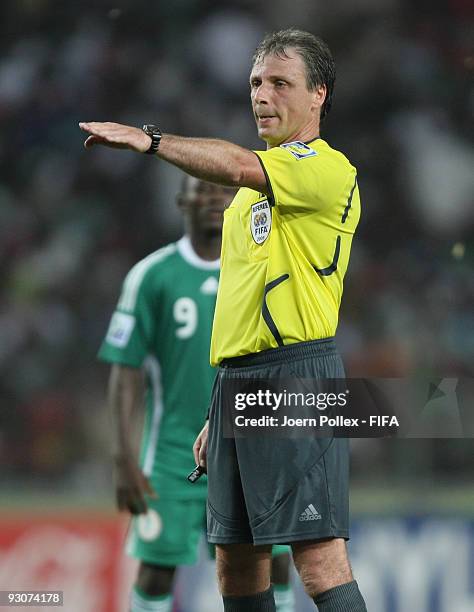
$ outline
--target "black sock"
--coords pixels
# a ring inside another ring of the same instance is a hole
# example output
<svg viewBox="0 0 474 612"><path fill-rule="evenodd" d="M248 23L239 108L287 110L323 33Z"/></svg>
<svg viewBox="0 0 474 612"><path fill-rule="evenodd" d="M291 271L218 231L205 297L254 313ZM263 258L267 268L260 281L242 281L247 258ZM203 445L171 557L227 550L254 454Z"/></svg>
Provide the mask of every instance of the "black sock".
<svg viewBox="0 0 474 612"><path fill-rule="evenodd" d="M272 586L266 591L255 595L238 597L234 596L223 596L224 608L225 612L276 612Z"/></svg>
<svg viewBox="0 0 474 612"><path fill-rule="evenodd" d="M313 599L318 608L319 612L367 612L366 606L363 598L360 592L356 581L354 581L344 584L338 586L320 594Z"/></svg>

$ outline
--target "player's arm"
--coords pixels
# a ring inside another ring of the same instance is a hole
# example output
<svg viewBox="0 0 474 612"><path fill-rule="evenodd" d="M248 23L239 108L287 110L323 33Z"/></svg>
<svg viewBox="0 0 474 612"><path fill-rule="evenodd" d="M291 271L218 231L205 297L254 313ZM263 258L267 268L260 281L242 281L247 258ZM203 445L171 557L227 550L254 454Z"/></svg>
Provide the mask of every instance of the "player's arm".
<svg viewBox="0 0 474 612"><path fill-rule="evenodd" d="M269 194L269 190L264 172L258 158L252 151L226 141L214 139L194 138L181 137L169 134L163 134L156 156L180 168L185 172L203 180L229 186L242 187L248 187L260 192ZM115 148L127 149L143 153L149 149L152 139L142 130L138 128L115 123L86 122L79 124L81 129L89 134L84 144L86 148L99 144Z"/></svg>
<svg viewBox="0 0 474 612"><path fill-rule="evenodd" d="M113 364L110 375L108 391L108 400L111 417L113 448L113 454L115 466L116 492L117 505L120 510L127 510L133 514L145 513L147 509L145 494L155 496L148 481L143 474L139 466L133 446L133 419L142 403L144 390L143 374L141 369L117 364Z"/></svg>

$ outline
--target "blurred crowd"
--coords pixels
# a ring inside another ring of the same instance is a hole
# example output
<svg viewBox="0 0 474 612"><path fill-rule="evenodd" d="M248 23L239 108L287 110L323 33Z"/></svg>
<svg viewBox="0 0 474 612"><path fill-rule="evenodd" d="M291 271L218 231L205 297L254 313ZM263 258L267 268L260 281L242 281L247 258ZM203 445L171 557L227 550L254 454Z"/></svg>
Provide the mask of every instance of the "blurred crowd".
<svg viewBox="0 0 474 612"><path fill-rule="evenodd" d="M260 148L249 106L248 74L254 48L265 32L290 26L306 28L326 39L337 60L337 79L334 106L323 128L323 136L358 167L363 213L346 281L338 339L350 376L381 376L474 377L474 167L473 130L474 92L473 9L470 0L357 0L294 0L262 0L149 2L142 0L67 3L56 0L19 0L1 5L0 110L0 482L19 479L63 483L77 487L101 486L107 476L107 423L104 400L107 369L94 358L126 272L135 261L180 235L181 226L174 202L181 174L171 167L144 156L98 148L85 153L79 120L108 120L133 124L156 123L170 133L225 138L250 148ZM452 473L459 473L459 464L472 466L472 444L453 465ZM434 452L432 466L439 465Z"/></svg>

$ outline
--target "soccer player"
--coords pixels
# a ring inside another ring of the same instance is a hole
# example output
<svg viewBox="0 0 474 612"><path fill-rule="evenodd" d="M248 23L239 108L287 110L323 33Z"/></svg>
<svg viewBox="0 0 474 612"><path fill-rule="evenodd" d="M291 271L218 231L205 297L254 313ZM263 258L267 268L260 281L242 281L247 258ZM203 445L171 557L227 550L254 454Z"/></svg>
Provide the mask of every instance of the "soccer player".
<svg viewBox="0 0 474 612"><path fill-rule="evenodd" d="M195 457L208 471L208 539L217 545L217 574L226 612L268 612L276 609L270 579L271 543L291 542L295 564L306 589L321 612L361 612L367 609L350 567L345 541L348 537L348 442L342 439L291 438L279 440L264 438L225 438L222 429L222 385L228 379L307 378L344 378L344 369L334 343L344 276L348 265L351 243L361 213L355 166L320 137L320 123L330 110L335 78L334 60L325 42L307 32L291 29L269 34L257 48L250 76L250 95L259 137L265 141L268 150L254 152L222 140L178 137L148 125L141 129L113 123L80 123L80 127L89 134L85 148L98 144L150 153L208 181L241 187L225 214L222 250L222 267L211 341L211 363L220 366L213 392L209 419L194 445Z"/></svg>
<svg viewBox="0 0 474 612"><path fill-rule="evenodd" d="M179 241L160 249L137 264L126 277L118 304L99 354L100 358L112 364L109 388L109 401L112 411L117 502L119 509L135 514L127 547L129 553L141 561L131 599L131 612L169 612L172 608L172 584L176 566L196 562L199 538L205 525L206 482L204 478L191 485L185 478L192 466L192 445L201 428L207 412L215 373L209 364L209 345L218 281L223 211L235 194L235 189L223 187L185 175L177 202L184 215L186 233ZM280 586L278 593L282 605L293 597L288 578L289 556L287 550L275 547L273 569ZM140 458L138 462L132 441L133 421L142 402L146 386L146 411ZM282 612L292 612L290 607L281 607Z"/></svg>

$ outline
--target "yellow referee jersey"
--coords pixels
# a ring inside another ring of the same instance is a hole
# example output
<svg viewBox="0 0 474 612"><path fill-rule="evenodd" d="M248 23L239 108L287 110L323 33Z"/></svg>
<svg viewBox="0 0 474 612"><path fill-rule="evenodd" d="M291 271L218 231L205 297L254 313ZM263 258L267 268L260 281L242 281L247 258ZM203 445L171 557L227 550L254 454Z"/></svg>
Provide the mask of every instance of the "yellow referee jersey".
<svg viewBox="0 0 474 612"><path fill-rule="evenodd" d="M211 344L211 364L216 365L224 359L299 342L335 336L344 277L348 264L352 239L360 217L360 202L355 169L343 154L333 149L323 140L318 138L308 143L298 142L288 143L263 151L256 151L264 170L272 193L268 196L247 188L240 189L224 216L221 270Z"/></svg>

